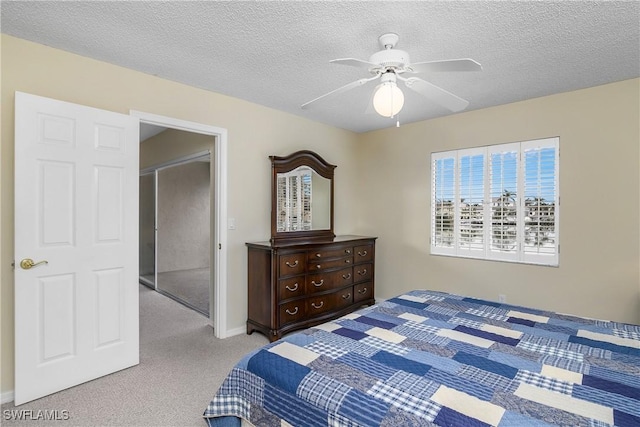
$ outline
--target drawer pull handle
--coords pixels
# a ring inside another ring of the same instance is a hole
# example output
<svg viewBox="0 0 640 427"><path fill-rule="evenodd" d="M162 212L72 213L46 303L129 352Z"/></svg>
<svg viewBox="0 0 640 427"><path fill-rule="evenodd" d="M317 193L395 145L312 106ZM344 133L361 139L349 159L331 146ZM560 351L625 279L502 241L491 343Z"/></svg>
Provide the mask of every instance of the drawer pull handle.
<svg viewBox="0 0 640 427"><path fill-rule="evenodd" d="M295 283L294 287L292 288L289 287L289 285L286 285L285 288L290 291L293 292L297 290L298 288L298 283Z"/></svg>
<svg viewBox="0 0 640 427"><path fill-rule="evenodd" d="M285 262L285 263L287 266L292 268L297 266L298 265L298 261L297 258L293 264L292 264L288 261Z"/></svg>
<svg viewBox="0 0 640 427"><path fill-rule="evenodd" d="M298 306L296 306L294 311L292 312L288 309L286 309L286 313L290 315L294 315L298 313Z"/></svg>
<svg viewBox="0 0 640 427"><path fill-rule="evenodd" d="M323 285L324 281L324 279L320 279L322 280L318 283L316 283L316 282L312 280L312 282L311 282L315 287L319 287Z"/></svg>
<svg viewBox="0 0 640 427"><path fill-rule="evenodd" d="M363 269L363 270L356 272L360 275L366 275L367 273L367 269Z"/></svg>
<svg viewBox="0 0 640 427"><path fill-rule="evenodd" d="M346 259L345 262L346 263L348 264L351 263L351 259Z"/></svg>
<svg viewBox="0 0 640 427"><path fill-rule="evenodd" d="M349 299L351 297L351 293L349 293L345 295L342 295L342 298L345 299Z"/></svg>
<svg viewBox="0 0 640 427"><path fill-rule="evenodd" d="M343 279L347 280L351 278L351 273L347 273L349 274L344 274L342 275Z"/></svg>
<svg viewBox="0 0 640 427"><path fill-rule="evenodd" d="M317 258L321 258L322 255L320 253L316 253L315 255Z"/></svg>
<svg viewBox="0 0 640 427"><path fill-rule="evenodd" d="M313 308L318 309L322 307L323 307L324 303L324 301L321 301L319 305L316 305L316 303L313 303L311 304Z"/></svg>
<svg viewBox="0 0 640 427"><path fill-rule="evenodd" d="M317 264L316 267L316 269L321 269L321 265L319 264Z"/></svg>
<svg viewBox="0 0 640 427"><path fill-rule="evenodd" d="M346 249L345 252L347 254L351 254L351 250L350 249Z"/></svg>
<svg viewBox="0 0 640 427"><path fill-rule="evenodd" d="M365 250L362 252L358 251L358 255L363 257L367 255L369 253Z"/></svg>
<svg viewBox="0 0 640 427"><path fill-rule="evenodd" d="M367 288L365 286L363 289L359 290L358 291L359 294L363 294L367 292Z"/></svg>

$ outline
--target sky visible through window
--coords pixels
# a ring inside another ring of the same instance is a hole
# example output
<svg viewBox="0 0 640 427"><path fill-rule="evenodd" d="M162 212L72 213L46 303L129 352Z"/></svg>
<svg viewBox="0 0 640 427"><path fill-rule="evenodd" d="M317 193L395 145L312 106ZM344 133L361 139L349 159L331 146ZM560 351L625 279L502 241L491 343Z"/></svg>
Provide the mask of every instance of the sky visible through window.
<svg viewBox="0 0 640 427"><path fill-rule="evenodd" d="M556 199L555 176L555 148L542 148L524 151L524 199L531 199L541 198L548 203L552 202ZM501 196L506 190L515 198L517 193L517 152L504 152L490 154L490 194L492 198ZM460 190L460 199L468 203L475 203L484 201L484 159L482 154L463 156L460 160L459 184ZM437 201L453 201L455 189L454 184L454 158L436 159L435 178L436 184L435 195Z"/></svg>

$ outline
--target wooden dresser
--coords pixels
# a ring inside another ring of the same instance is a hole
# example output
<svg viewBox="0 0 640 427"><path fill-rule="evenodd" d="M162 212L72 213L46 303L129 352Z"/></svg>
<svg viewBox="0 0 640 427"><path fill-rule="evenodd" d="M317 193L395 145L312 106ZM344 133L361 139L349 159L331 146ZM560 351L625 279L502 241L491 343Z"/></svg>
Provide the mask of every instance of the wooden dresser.
<svg viewBox="0 0 640 427"><path fill-rule="evenodd" d="M366 305L375 304L374 290L375 237L353 236L337 236L331 242L285 245L274 245L269 242L248 243L248 309L247 332L260 331L269 337L270 341L275 341L285 333L315 325L346 314Z"/></svg>

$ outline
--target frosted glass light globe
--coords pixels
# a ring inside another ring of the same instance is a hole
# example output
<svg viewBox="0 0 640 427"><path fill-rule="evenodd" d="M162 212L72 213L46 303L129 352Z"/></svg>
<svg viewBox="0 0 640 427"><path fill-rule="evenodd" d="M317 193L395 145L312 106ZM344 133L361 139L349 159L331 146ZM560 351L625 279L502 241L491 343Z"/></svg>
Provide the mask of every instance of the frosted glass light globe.
<svg viewBox="0 0 640 427"><path fill-rule="evenodd" d="M376 112L382 116L387 117L393 117L402 109L404 102L404 97L403 93L394 82L384 82L378 86L373 98L373 105Z"/></svg>

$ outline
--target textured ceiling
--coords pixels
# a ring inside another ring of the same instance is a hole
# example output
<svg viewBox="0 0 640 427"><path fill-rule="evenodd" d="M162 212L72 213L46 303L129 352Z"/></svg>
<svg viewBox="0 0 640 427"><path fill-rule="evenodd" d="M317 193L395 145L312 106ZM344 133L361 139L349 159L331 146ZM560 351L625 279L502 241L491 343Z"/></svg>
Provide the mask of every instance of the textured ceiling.
<svg viewBox="0 0 640 427"><path fill-rule="evenodd" d="M421 77L469 101L468 111L623 80L640 76L640 2L541 2L425 1L403 2L295 2L133 1L111 2L87 1L4 1L0 4L2 32L14 36L274 108L338 127L359 132L394 126L396 121L365 112L376 83L372 82L302 110L300 105L325 93L368 75L366 70L329 63L330 59L350 57L366 60L379 48L377 39L383 33L394 32L401 36L397 48L407 51L414 62L471 57L482 64L483 72L459 73L423 73ZM405 106L399 116L401 124L438 117L451 113L401 85L405 96Z"/></svg>

